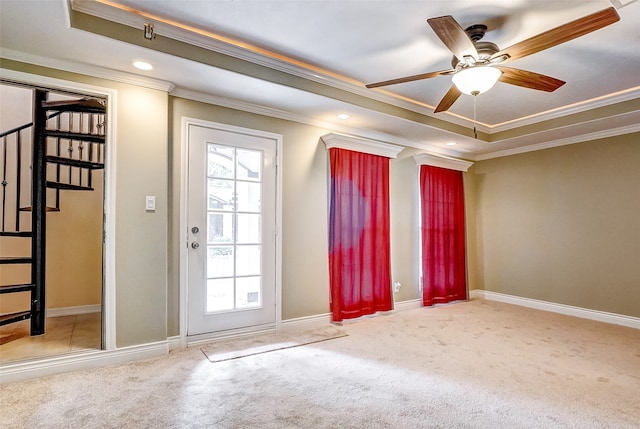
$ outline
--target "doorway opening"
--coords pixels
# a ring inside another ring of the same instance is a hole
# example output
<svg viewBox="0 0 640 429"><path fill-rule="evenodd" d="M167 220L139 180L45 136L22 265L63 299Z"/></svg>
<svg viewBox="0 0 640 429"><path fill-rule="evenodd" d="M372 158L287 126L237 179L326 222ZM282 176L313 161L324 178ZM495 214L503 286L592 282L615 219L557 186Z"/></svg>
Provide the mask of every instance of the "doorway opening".
<svg viewBox="0 0 640 429"><path fill-rule="evenodd" d="M103 313L104 302L103 245L105 210L104 174L107 112L106 99L95 95L4 80L0 84L0 178L2 185L0 189L0 363L42 358L103 348Z"/></svg>

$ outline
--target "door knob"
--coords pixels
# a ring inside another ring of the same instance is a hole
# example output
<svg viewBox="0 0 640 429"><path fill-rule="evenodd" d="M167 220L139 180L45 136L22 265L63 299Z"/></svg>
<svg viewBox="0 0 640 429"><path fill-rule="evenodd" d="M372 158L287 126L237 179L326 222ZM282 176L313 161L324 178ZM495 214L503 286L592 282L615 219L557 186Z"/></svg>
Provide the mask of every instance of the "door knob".
<svg viewBox="0 0 640 429"><path fill-rule="evenodd" d="M191 246L194 249L198 249L199 247L199 243L197 242L193 242L192 241Z"/></svg>
<svg viewBox="0 0 640 429"><path fill-rule="evenodd" d="M191 228L191 232L194 234L197 234L199 232L199 228L196 226L195 226Z"/></svg>

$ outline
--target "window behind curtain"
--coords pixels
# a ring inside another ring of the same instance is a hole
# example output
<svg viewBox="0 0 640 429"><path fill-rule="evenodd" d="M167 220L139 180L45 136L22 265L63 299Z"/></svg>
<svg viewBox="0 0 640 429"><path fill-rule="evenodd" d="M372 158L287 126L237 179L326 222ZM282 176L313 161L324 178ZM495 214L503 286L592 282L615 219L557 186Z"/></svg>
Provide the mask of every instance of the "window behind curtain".
<svg viewBox="0 0 640 429"><path fill-rule="evenodd" d="M429 306L434 304L466 299L466 271L464 197L462 172L433 166L421 165L420 172L421 214L422 230L422 263L423 285L423 305Z"/></svg>
<svg viewBox="0 0 640 429"><path fill-rule="evenodd" d="M330 166L329 258L332 320L337 321L358 317L378 311L387 311L393 308L391 295L390 264L389 176L389 158L337 148L331 148L329 152Z"/></svg>

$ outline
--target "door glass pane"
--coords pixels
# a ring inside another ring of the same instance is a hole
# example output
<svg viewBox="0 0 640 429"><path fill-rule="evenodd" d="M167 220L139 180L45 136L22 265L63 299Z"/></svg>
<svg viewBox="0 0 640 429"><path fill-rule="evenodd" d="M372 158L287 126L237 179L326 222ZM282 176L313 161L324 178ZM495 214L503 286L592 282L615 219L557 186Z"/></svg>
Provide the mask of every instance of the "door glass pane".
<svg viewBox="0 0 640 429"><path fill-rule="evenodd" d="M234 267L233 246L208 246L207 249L208 256L207 257L207 278L228 277L234 275Z"/></svg>
<svg viewBox="0 0 640 429"><path fill-rule="evenodd" d="M237 172L237 179L248 180L261 181L262 152L254 150L237 149L237 161L238 165Z"/></svg>
<svg viewBox="0 0 640 429"><path fill-rule="evenodd" d="M235 193L233 180L213 179L209 178L208 181L208 195L207 208L210 210L218 210L231 211L234 209Z"/></svg>
<svg viewBox="0 0 640 429"><path fill-rule="evenodd" d="M223 279L209 279L207 282L207 297L206 312L210 313L212 312L230 310L234 309L234 278L225 278Z"/></svg>
<svg viewBox="0 0 640 429"><path fill-rule="evenodd" d="M261 238L261 214L237 214L237 220L238 226L237 243L242 244L260 244Z"/></svg>
<svg viewBox="0 0 640 429"><path fill-rule="evenodd" d="M261 304L262 299L261 294L261 278L257 276L251 277L242 277L236 279L236 307L241 308L259 307Z"/></svg>
<svg viewBox="0 0 640 429"><path fill-rule="evenodd" d="M238 181L236 185L236 193L237 210L245 212L260 212L261 208L261 184L254 182L242 182Z"/></svg>
<svg viewBox="0 0 640 429"><path fill-rule="evenodd" d="M208 223L207 228L208 234L207 238L208 240L208 244L216 244L233 243L234 239L234 228L233 219L234 217L232 213L226 213L210 212L208 215Z"/></svg>
<svg viewBox="0 0 640 429"><path fill-rule="evenodd" d="M208 146L207 161L207 171L209 177L228 178L234 178L234 149L230 147L226 147L209 143Z"/></svg>
<svg viewBox="0 0 640 429"><path fill-rule="evenodd" d="M251 307L260 307L262 303L262 209L262 167L264 159L262 151L256 150L242 149L209 143L207 151L208 170L207 185L207 302L206 306L207 312L226 311Z"/></svg>
<svg viewBox="0 0 640 429"><path fill-rule="evenodd" d="M261 245L244 245L236 247L236 276L260 275L261 271Z"/></svg>

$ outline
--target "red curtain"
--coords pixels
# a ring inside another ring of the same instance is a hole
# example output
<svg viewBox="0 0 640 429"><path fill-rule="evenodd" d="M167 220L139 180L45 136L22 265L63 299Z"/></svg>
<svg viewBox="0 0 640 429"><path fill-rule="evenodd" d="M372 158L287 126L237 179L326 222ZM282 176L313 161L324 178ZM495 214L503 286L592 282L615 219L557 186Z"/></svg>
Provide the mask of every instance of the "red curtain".
<svg viewBox="0 0 640 429"><path fill-rule="evenodd" d="M378 311L387 311L393 308L391 293L390 266L389 176L389 158L336 148L331 148L329 152L330 162L329 258L332 320L337 321L358 317Z"/></svg>
<svg viewBox="0 0 640 429"><path fill-rule="evenodd" d="M423 306L430 306L434 304L466 299L465 219L464 214L464 197L462 172L430 166L422 165L420 171L421 215L422 227L422 263L423 285Z"/></svg>

